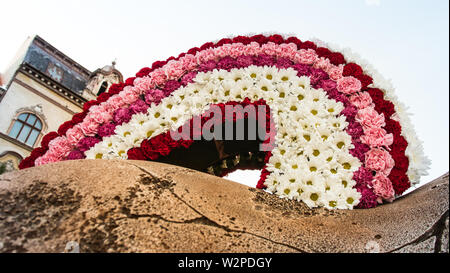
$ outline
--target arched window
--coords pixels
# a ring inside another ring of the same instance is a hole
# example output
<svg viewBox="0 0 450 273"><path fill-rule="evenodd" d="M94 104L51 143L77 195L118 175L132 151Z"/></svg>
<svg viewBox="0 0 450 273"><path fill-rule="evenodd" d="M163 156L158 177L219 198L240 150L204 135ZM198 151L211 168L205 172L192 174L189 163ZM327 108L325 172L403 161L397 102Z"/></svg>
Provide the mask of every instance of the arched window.
<svg viewBox="0 0 450 273"><path fill-rule="evenodd" d="M106 91L108 87L108 83L105 81L104 81L101 86L98 93L96 94L99 95Z"/></svg>
<svg viewBox="0 0 450 273"><path fill-rule="evenodd" d="M31 113L21 113L15 121L9 133L9 136L16 139L21 142L31 147L33 147L42 129L42 123L40 119L35 115Z"/></svg>

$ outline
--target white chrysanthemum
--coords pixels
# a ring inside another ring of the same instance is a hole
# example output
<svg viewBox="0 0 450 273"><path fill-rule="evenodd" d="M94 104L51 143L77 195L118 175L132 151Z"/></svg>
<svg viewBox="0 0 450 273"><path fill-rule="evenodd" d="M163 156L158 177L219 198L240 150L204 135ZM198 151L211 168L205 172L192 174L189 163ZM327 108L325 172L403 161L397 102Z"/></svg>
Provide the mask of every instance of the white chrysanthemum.
<svg viewBox="0 0 450 273"><path fill-rule="evenodd" d="M329 145L323 142L319 139L315 138L314 137L312 141L310 141L309 145L305 146L305 154L310 158L323 158L319 156L325 152L328 148Z"/></svg>
<svg viewBox="0 0 450 273"><path fill-rule="evenodd" d="M262 70L262 81L266 81L273 82L275 83L280 82L279 75L279 70L275 67L269 67L265 66Z"/></svg>
<svg viewBox="0 0 450 273"><path fill-rule="evenodd" d="M214 72L198 73L194 79L194 82L200 84L204 84L210 82L211 79L217 75L215 74L220 72L217 70L212 71Z"/></svg>
<svg viewBox="0 0 450 273"><path fill-rule="evenodd" d="M127 156L127 152L129 148L130 148L128 144L124 142L116 142L118 143L113 143L113 144L110 150L110 155L114 158L125 159L129 158Z"/></svg>
<svg viewBox="0 0 450 273"><path fill-rule="evenodd" d="M347 153L339 153L337 157L337 162L341 165L343 169L353 173L354 172L358 170L361 165L361 163L358 159Z"/></svg>
<svg viewBox="0 0 450 273"><path fill-rule="evenodd" d="M309 77L303 76L299 77L297 77L292 79L291 81L293 86L299 87L300 88L306 90L310 89L310 81Z"/></svg>
<svg viewBox="0 0 450 273"><path fill-rule="evenodd" d="M344 116L334 117L334 116L327 119L328 126L333 130L336 131L344 131L347 126L348 126L348 122L346 121L346 117Z"/></svg>
<svg viewBox="0 0 450 273"><path fill-rule="evenodd" d="M263 78L263 71L260 67L253 65L243 69L248 76L250 80L251 79L256 82L262 78Z"/></svg>
<svg viewBox="0 0 450 273"><path fill-rule="evenodd" d="M341 112L344 108L343 104L340 102L338 102L330 100L326 100L324 103L325 110L326 110L329 115L337 115L341 113Z"/></svg>
<svg viewBox="0 0 450 273"><path fill-rule="evenodd" d="M352 148L353 146L352 142L351 141L351 136L344 132L339 131L334 133L333 133L331 137L329 139L330 143L332 143L331 147L336 151L342 150L340 151L345 151Z"/></svg>
<svg viewBox="0 0 450 273"><path fill-rule="evenodd" d="M277 74L277 77L278 81L286 83L290 83L293 79L297 78L297 71L291 68L286 68L288 69L280 69Z"/></svg>
<svg viewBox="0 0 450 273"><path fill-rule="evenodd" d="M306 186L302 188L303 192L300 196L301 200L305 203L310 207L312 208L320 206L320 201L322 194L323 196L323 191L320 189L313 186Z"/></svg>
<svg viewBox="0 0 450 273"><path fill-rule="evenodd" d="M361 197L361 194L355 189L345 189L341 194L340 202L338 202L338 204L337 208L344 209L351 209L358 204Z"/></svg>
<svg viewBox="0 0 450 273"><path fill-rule="evenodd" d="M229 74L228 72L225 76L226 81L227 80L231 80L237 83L241 81L245 78L245 74L243 70L234 68L232 69L231 70Z"/></svg>

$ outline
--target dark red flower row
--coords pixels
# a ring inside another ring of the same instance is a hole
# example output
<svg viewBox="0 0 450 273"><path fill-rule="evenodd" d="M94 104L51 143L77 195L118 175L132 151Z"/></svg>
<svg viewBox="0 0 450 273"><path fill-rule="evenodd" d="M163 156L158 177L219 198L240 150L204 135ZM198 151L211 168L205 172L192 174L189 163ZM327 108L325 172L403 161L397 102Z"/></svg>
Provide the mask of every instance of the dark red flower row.
<svg viewBox="0 0 450 273"><path fill-rule="evenodd" d="M179 148L187 148L193 144L194 140L175 140L172 137L170 132L166 132L150 139L146 139L141 143L140 147L136 147L128 150L127 154L129 159L134 160L154 160L169 155L172 150ZM226 103L216 104L215 105L221 108L222 113L225 113L225 105L240 105L244 107L248 105L266 105L266 109L265 120L262 121L258 119L258 116L253 117L259 122L266 122L267 125L271 123L270 109L264 100L260 100L252 102L247 98L240 102L231 101ZM248 114L241 116L234 113L233 116L221 115L221 122L237 122L235 121L249 118ZM206 113L201 116L201 126L214 117L208 113ZM190 139L193 139L194 136L193 119L187 122L191 125L190 135ZM268 130L271 128L267 127L265 128ZM178 130L181 131L181 126Z"/></svg>

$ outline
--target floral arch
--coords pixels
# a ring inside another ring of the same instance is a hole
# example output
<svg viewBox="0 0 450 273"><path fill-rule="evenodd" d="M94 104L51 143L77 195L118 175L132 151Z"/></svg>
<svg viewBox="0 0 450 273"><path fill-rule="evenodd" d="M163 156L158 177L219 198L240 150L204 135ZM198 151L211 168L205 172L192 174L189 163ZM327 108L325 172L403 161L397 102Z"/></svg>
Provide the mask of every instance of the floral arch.
<svg viewBox="0 0 450 273"><path fill-rule="evenodd" d="M305 202L308 206L349 209L354 207L369 208L386 201L390 202L411 186L418 183L421 175L425 174L429 164L402 105L395 98L392 87L371 67L358 65L359 61L347 50L340 51L321 42L302 41L297 38L275 34L225 38L215 43L207 43L164 61L154 62L151 68L144 68L123 83L113 85L95 100L84 104L84 111L73 116L72 120L61 125L57 132L51 132L44 137L40 147L34 150L29 157L23 160L20 167L25 168L63 160L89 158L155 160L174 163L196 147L196 142L190 139L175 140L172 134L199 116L202 124L211 120L211 106L224 110L227 105L268 105L264 118L254 117L269 124L264 143L273 145L269 151L248 150L240 148L233 150L243 162L245 155L256 158L256 163L250 160L249 167L262 168L261 178L257 185L280 196ZM220 160L226 158L222 142L208 142L217 148ZM231 121L224 118L222 122L236 122L237 117L233 115ZM221 175L209 167L209 171ZM252 118L248 115L240 118Z"/></svg>

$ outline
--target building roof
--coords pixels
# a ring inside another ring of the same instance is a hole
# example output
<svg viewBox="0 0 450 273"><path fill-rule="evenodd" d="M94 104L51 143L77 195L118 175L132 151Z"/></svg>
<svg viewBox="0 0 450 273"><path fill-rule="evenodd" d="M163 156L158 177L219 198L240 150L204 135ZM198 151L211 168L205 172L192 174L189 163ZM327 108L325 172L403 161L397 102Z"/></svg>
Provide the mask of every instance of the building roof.
<svg viewBox="0 0 450 273"><path fill-rule="evenodd" d="M28 48L24 58L23 63L28 65L57 82L77 95L81 95L86 86L91 72L77 63L44 40L38 36L35 36L32 42Z"/></svg>

